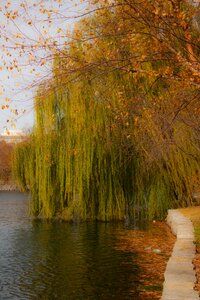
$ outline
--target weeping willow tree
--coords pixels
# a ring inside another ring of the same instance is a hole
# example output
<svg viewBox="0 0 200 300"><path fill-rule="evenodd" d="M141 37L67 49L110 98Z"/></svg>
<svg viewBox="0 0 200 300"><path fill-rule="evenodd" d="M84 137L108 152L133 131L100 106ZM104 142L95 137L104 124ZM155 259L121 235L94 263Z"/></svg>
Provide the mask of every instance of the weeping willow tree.
<svg viewBox="0 0 200 300"><path fill-rule="evenodd" d="M193 204L192 195L195 184L199 177L199 163L198 112L199 91L196 85L196 77L188 82L188 65L183 64L182 57L187 58L188 43L183 41L184 33L182 23L169 34L169 25L163 22L163 17L152 19L153 12L148 15L144 23L138 11L135 18L126 18L135 8L120 3L114 8L97 10L95 16L79 21L79 29L75 28L70 46L56 54L52 72L53 78L39 87L35 100L36 124L31 139L14 150L13 170L21 188L29 188L32 196L31 205L31 213L49 218L60 217L67 219L76 219L121 220L140 211L150 218L162 218L168 208ZM176 44L179 60L168 42L171 35L172 45ZM156 32L155 22L161 22L163 27ZM178 7L189 15L190 11L186 6ZM155 9L151 1L147 1L148 9ZM153 60L153 54L159 47L157 57ZM176 33L181 33L182 41L176 37ZM193 36L198 35L194 27ZM154 26L149 26L154 20ZM169 10L169 6L162 8Z"/></svg>

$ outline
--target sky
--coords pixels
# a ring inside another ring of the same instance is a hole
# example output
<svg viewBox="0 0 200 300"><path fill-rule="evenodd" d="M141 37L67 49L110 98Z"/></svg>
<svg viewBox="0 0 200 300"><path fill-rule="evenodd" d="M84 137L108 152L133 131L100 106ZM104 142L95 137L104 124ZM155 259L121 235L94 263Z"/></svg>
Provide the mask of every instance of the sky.
<svg viewBox="0 0 200 300"><path fill-rule="evenodd" d="M69 34L73 29L74 24L81 14L86 10L87 2L81 3L76 0L72 1L66 0L13 0L7 1L4 0L0 2L0 99L0 133L6 129L30 129L34 124L34 118L33 99L39 84L43 80L51 77L51 69L52 61L50 58L52 48L44 45L52 45L56 43L56 48L61 48L67 43Z"/></svg>
<svg viewBox="0 0 200 300"><path fill-rule="evenodd" d="M88 11L89 7L89 0L1 0L0 3L0 133L6 129L30 129L34 124L34 117L33 100L38 86L42 81L51 77L51 71L52 59L50 59L52 48L61 48L67 44L70 33L73 29L75 22L79 20L81 15ZM199 0L193 0L194 5L198 5ZM56 46L51 46L56 43Z"/></svg>

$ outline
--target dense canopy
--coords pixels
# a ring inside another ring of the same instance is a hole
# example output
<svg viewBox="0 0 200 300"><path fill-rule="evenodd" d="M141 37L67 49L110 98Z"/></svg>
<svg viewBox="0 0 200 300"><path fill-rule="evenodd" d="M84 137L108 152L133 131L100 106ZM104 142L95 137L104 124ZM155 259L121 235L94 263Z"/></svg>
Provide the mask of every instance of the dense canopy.
<svg viewBox="0 0 200 300"><path fill-rule="evenodd" d="M96 1L88 14L77 23L71 37L70 45L58 51L52 48L53 56L52 79L41 83L35 98L36 121L34 130L29 141L18 146L15 151L13 166L16 177L22 189L29 188L32 194L31 211L35 216L54 217L61 217L65 219L76 219L121 220L138 212L150 218L162 218L168 208L193 204L192 194L198 183L200 154L199 150L200 74L200 35L199 8L188 1L178 0L154 1L123 0L119 1Z"/></svg>

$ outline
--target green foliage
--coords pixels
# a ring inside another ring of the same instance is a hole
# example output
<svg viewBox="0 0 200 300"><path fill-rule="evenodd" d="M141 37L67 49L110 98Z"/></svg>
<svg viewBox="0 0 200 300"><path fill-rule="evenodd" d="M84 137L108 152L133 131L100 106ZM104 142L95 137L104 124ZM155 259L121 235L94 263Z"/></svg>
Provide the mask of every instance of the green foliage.
<svg viewBox="0 0 200 300"><path fill-rule="evenodd" d="M125 17L121 7L115 13L107 9L106 13L94 15L91 19L86 19L80 22L81 31L74 31L75 37L69 48L55 56L53 70L53 78L41 85L35 98L36 126L30 141L18 146L16 150L13 165L14 173L22 189L29 188L32 194L31 211L36 216L40 215L47 218L60 217L66 219L122 220L128 215L133 216L137 213L146 214L150 219L164 217L168 208L191 205L194 182L199 178L199 150L198 134L192 126L188 126L187 120L197 121L195 102L196 90L188 81L173 80L175 75L179 78L187 73L178 60L174 62L173 55L162 40L158 42L149 32L149 25L134 23ZM150 44L153 49L160 47L160 58L154 59L149 51ZM133 36L131 32L132 29L145 31L142 37L138 33ZM178 38L176 47L184 54ZM167 53L168 59L161 57ZM117 25L119 34L115 34ZM139 56L138 61L132 60ZM166 42L169 37L166 32ZM126 33L125 39L122 33Z"/></svg>
<svg viewBox="0 0 200 300"><path fill-rule="evenodd" d="M194 229L195 238L195 242L198 248L200 245L200 228L199 224L195 224Z"/></svg>

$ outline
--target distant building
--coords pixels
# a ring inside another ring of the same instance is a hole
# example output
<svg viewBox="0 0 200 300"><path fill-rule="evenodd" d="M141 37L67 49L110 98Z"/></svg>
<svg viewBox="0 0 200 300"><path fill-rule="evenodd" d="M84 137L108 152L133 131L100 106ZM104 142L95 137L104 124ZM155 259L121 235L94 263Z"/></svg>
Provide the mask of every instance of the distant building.
<svg viewBox="0 0 200 300"><path fill-rule="evenodd" d="M19 143L26 139L27 136L26 135L23 130L15 129L17 130L6 130L2 133L0 135L0 141L4 141L8 143Z"/></svg>

